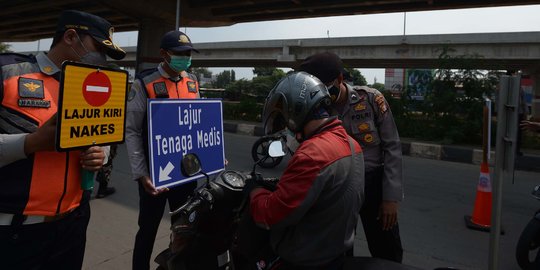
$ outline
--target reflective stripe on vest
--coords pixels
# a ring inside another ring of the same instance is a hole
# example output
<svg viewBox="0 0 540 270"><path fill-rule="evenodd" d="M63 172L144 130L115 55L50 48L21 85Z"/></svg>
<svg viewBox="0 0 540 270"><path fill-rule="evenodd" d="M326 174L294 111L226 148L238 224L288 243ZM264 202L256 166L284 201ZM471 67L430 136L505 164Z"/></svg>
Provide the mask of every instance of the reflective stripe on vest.
<svg viewBox="0 0 540 270"><path fill-rule="evenodd" d="M25 159L17 161L0 168L2 187L0 191L0 212L29 215L43 215L50 216L66 212L78 206L82 197L82 191L80 185L80 151L73 151L64 153L54 152L38 152ZM57 107L59 84L54 78L40 72L37 63L24 62L1 67L2 71L4 94L0 108L0 128L3 133L13 134L33 132L57 112ZM45 107L48 103L50 107Z"/></svg>
<svg viewBox="0 0 540 270"><path fill-rule="evenodd" d="M159 70L142 79L145 85L145 87L147 92L148 98L157 98L164 97L173 98L178 98L193 99L198 97L199 87L197 81L193 80L188 77L183 77L179 82L174 82L167 78L162 77L159 73Z"/></svg>

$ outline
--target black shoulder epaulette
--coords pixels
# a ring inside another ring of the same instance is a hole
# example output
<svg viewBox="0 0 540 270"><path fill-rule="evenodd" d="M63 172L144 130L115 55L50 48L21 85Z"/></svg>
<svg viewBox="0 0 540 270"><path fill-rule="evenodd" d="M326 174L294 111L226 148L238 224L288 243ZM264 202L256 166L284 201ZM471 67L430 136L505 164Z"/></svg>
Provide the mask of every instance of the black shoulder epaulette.
<svg viewBox="0 0 540 270"><path fill-rule="evenodd" d="M27 55L16 53L0 53L0 66L3 66L11 64L26 62L34 62L36 61L35 56L31 55Z"/></svg>
<svg viewBox="0 0 540 270"><path fill-rule="evenodd" d="M150 68L142 71L137 74L136 73L135 79L140 81L142 88L142 89L146 95L147 91L146 86L143 80L143 78L157 71L159 69L155 68Z"/></svg>
<svg viewBox="0 0 540 270"><path fill-rule="evenodd" d="M148 68L150 69L146 69L142 71L137 74L136 74L135 78L138 79L140 79L142 81L143 78L155 72L156 70L157 72L157 68Z"/></svg>
<svg viewBox="0 0 540 270"><path fill-rule="evenodd" d="M0 53L0 67L7 65L26 62L30 62L35 63L36 61L35 56L31 55L27 55L16 53ZM4 94L3 83L3 75L0 69L0 103L3 99Z"/></svg>

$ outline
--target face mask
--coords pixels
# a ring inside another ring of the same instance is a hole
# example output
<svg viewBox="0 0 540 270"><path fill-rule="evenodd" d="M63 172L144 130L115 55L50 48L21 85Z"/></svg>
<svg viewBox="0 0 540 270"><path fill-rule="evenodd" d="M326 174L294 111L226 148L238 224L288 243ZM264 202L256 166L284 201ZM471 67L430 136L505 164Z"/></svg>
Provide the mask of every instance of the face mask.
<svg viewBox="0 0 540 270"><path fill-rule="evenodd" d="M185 71L190 67L191 63L191 57L189 56L183 56L169 55L171 59L171 61L167 63L171 69L178 73Z"/></svg>
<svg viewBox="0 0 540 270"><path fill-rule="evenodd" d="M291 131L288 128L285 133L286 137L286 146L293 152L295 152L300 145L300 144L296 138L295 134Z"/></svg>
<svg viewBox="0 0 540 270"><path fill-rule="evenodd" d="M80 62L88 64L106 66L107 62L105 54L93 51L91 52L86 48L78 35L77 36L77 37L83 48L86 52L86 54L82 56L79 55L76 50L72 47L71 48L80 59Z"/></svg>
<svg viewBox="0 0 540 270"><path fill-rule="evenodd" d="M339 87L337 87L333 82L333 84L327 87L327 89L330 95L333 102L334 102L339 99L340 94L341 92Z"/></svg>

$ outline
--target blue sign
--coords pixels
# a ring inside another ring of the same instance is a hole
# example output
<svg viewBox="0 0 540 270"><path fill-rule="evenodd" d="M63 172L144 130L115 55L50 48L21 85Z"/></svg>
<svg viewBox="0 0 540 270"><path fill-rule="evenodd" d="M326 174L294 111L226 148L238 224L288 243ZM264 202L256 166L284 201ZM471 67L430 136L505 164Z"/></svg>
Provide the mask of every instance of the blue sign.
<svg viewBox="0 0 540 270"><path fill-rule="evenodd" d="M224 169L224 150L222 105L221 100L215 99L150 99L148 103L148 139L150 158L150 174L155 187L160 188L180 185L204 177L202 174L191 177L184 176L181 171L181 160L185 154L194 153L201 159L202 171L208 174L216 174Z"/></svg>

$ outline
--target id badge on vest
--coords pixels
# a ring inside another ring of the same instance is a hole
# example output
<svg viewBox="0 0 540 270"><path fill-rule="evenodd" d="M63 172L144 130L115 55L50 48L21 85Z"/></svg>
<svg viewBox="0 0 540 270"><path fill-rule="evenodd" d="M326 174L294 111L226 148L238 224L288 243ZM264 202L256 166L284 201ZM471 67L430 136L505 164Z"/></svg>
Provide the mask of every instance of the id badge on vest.
<svg viewBox="0 0 540 270"><path fill-rule="evenodd" d="M156 98L168 98L169 96L169 95L166 84L165 82L157 82L153 84L154 91Z"/></svg>
<svg viewBox="0 0 540 270"><path fill-rule="evenodd" d="M188 81L187 84L188 91L192 93L197 93L197 90L196 83L192 81Z"/></svg>
<svg viewBox="0 0 540 270"><path fill-rule="evenodd" d="M18 95L19 93L18 106L21 107L27 107L46 108L50 108L50 101L43 99L45 98L44 85L42 80L20 77L18 80Z"/></svg>

